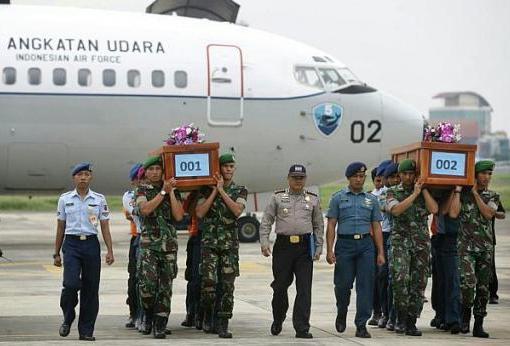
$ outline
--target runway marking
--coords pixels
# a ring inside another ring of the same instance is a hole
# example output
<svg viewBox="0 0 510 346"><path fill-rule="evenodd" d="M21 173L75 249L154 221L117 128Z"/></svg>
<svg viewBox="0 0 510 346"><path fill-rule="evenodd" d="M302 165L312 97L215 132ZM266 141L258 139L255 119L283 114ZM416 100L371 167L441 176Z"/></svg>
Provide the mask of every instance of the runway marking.
<svg viewBox="0 0 510 346"><path fill-rule="evenodd" d="M62 267L57 267L53 265L43 265L42 267L47 271L54 274L61 274L62 270Z"/></svg>
<svg viewBox="0 0 510 346"><path fill-rule="evenodd" d="M259 264L255 262L241 262L240 265L240 271L245 272L264 272L269 270L263 265Z"/></svg>

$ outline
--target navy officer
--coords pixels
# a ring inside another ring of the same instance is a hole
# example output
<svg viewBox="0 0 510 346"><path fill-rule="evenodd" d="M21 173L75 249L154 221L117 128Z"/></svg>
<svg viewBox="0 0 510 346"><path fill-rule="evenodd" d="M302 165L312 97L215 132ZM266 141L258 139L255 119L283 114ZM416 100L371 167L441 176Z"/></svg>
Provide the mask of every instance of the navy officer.
<svg viewBox="0 0 510 346"><path fill-rule="evenodd" d="M366 328L366 324L371 315L373 297L375 270L375 263L380 266L385 263L381 226L380 222L382 218L377 198L370 193L363 190L367 169L365 164L361 162L352 162L344 172L350 184L334 194L331 199L327 216L327 263L335 264L334 277L335 293L337 305L337 315L335 326L339 334L346 330L346 317L354 280L356 278L356 314L355 318L356 332L356 337L365 338L371 337ZM375 258L374 242L377 249L377 261Z"/></svg>
<svg viewBox="0 0 510 346"><path fill-rule="evenodd" d="M64 264L63 287L61 294L60 304L64 316L64 320L59 330L59 334L63 337L68 336L72 324L75 318L75 308L78 302L78 291L80 291L80 311L78 324L79 340L94 341L93 331L99 308L99 300L98 296L101 264L100 247L97 235L99 225L107 248L106 263L110 266L114 261L112 242L109 226L109 211L105 196L89 189L92 178L92 165L86 161L76 165L71 171L75 189L61 195L58 201L56 238L55 242L54 265L58 267L62 267L61 248L63 253Z"/></svg>

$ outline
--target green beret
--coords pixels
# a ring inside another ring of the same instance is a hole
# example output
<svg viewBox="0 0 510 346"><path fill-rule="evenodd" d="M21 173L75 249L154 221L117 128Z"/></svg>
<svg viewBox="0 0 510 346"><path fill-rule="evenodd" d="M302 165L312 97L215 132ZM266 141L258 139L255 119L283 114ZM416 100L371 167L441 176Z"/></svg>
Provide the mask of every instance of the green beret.
<svg viewBox="0 0 510 346"><path fill-rule="evenodd" d="M482 161L478 161L475 165L475 173L477 173L488 170L493 171L495 164L493 161L489 160L480 160Z"/></svg>
<svg viewBox="0 0 510 346"><path fill-rule="evenodd" d="M402 161L400 161L398 167L398 171L399 173L407 171L416 171L416 163L414 160L410 159L406 159Z"/></svg>
<svg viewBox="0 0 510 346"><path fill-rule="evenodd" d="M234 155L231 153L226 153L222 155L221 155L219 159L220 165L220 166L225 164L232 163L236 163Z"/></svg>
<svg viewBox="0 0 510 346"><path fill-rule="evenodd" d="M151 166L153 165L157 165L162 166L162 161L160 156L152 156L154 157L149 157L143 164L143 168L146 169Z"/></svg>

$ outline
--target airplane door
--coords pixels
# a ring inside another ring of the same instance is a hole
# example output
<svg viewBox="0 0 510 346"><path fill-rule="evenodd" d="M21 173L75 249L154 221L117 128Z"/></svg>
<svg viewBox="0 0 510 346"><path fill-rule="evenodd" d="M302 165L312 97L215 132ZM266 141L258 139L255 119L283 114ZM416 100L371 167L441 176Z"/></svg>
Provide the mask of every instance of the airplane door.
<svg viewBox="0 0 510 346"><path fill-rule="evenodd" d="M67 145L59 143L40 143L17 142L8 144L7 151L7 176L5 188L9 190L32 190L33 185L43 187L37 190L62 190L67 187L70 181L68 175L69 170L68 157L68 149Z"/></svg>
<svg viewBox="0 0 510 346"><path fill-rule="evenodd" d="M208 88L207 111L207 117L209 125L214 126L241 126L243 119L243 104L244 92L242 62L242 53L239 47L227 45L218 45L212 44L207 47L208 67Z"/></svg>

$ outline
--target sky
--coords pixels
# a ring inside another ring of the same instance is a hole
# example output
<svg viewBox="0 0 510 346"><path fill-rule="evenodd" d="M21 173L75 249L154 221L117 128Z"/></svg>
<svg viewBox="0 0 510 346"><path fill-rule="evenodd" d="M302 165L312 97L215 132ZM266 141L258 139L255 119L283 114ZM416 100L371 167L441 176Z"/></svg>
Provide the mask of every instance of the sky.
<svg viewBox="0 0 510 346"><path fill-rule="evenodd" d="M331 54L344 63L362 80L368 84L391 94L412 105L427 116L430 107L439 106L440 102L431 98L438 93L448 91L474 91L485 97L494 110L492 121L492 131L503 130L510 134L510 90L510 1L506 0L321 0L310 1L287 0L236 0L241 6L237 20L247 23L251 27L279 34L319 48ZM153 0L10 0L14 4L70 6L133 11L143 11Z"/></svg>

